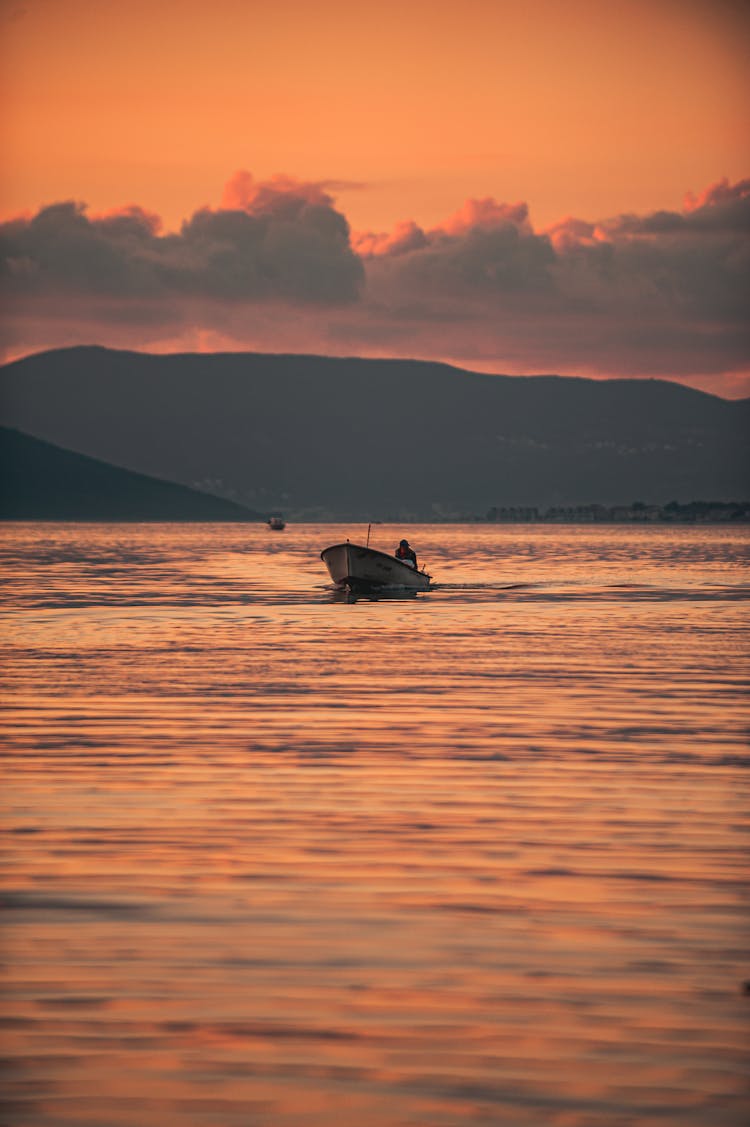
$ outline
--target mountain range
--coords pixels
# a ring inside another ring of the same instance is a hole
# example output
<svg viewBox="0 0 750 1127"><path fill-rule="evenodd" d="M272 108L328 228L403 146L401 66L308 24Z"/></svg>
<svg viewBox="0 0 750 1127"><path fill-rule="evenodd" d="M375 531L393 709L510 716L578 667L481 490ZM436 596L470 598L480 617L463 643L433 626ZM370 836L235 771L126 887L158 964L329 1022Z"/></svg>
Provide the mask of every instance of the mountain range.
<svg viewBox="0 0 750 1127"><path fill-rule="evenodd" d="M485 513L491 506L655 503L738 499L748 494L747 428L750 400L730 401L664 380L486 375L431 362L244 353L157 355L79 346L32 355L0 368L0 400L4 422L29 434L114 465L216 494L263 513L278 509L295 519L424 519Z"/></svg>
<svg viewBox="0 0 750 1127"><path fill-rule="evenodd" d="M253 521L262 517L235 503L176 484L112 466L98 460L66 450L6 427L0 427L0 519L13 520L160 521Z"/></svg>

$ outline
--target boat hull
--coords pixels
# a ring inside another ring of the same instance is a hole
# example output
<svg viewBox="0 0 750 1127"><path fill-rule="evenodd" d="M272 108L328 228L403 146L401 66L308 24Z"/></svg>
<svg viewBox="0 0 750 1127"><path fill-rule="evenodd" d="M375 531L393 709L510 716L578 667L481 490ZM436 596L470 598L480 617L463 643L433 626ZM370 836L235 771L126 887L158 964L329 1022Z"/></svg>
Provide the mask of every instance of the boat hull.
<svg viewBox="0 0 750 1127"><path fill-rule="evenodd" d="M321 558L326 565L332 580L337 586L357 590L403 589L416 591L429 589L431 577L423 571L418 571L397 559L379 551L348 542L334 545L321 552Z"/></svg>

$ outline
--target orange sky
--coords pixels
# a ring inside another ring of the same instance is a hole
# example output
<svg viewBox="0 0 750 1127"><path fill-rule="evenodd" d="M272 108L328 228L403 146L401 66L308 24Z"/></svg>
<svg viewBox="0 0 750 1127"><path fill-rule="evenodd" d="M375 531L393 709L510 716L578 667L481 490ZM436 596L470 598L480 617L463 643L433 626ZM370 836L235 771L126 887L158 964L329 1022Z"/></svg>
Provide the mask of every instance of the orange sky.
<svg viewBox="0 0 750 1127"><path fill-rule="evenodd" d="M0 218L34 214L41 206L71 199L86 204L92 216L134 204L161 216L166 231L174 231L201 206L220 207L225 183L241 168L263 182L279 172L304 183L322 183L357 238L383 237L408 222L443 231L469 199L526 204L533 231L543 232L570 215L594 223L618 215L681 210L687 192L697 195L723 179L737 184L748 174L750 5L734 0L411 0L314 0L130 0L117 4L93 0L1 0L4 171L0 180ZM489 344L474 355L473 364L498 370L529 370L543 359ZM629 374L628 362L553 358L554 369ZM351 351L404 351L392 339L379 346L371 323L366 333L347 337ZM13 333L6 353L54 343L54 333ZM472 361L465 345L443 340L440 358ZM274 347L273 339L250 335L244 346ZM173 336L164 335L131 342L158 348ZM305 345L336 351L328 337ZM667 375L662 360L652 370Z"/></svg>
<svg viewBox="0 0 750 1127"><path fill-rule="evenodd" d="M476 194L527 201L535 223L546 225L570 213L599 218L622 211L678 206L687 190L697 191L724 175L735 180L748 171L748 6L716 0L579 0L358 2L293 0L130 0L119 5L93 0L4 0L3 10L4 164L0 208L5 215L71 197L101 209L136 201L175 225L202 203L218 203L223 183L237 168L248 167L261 179L282 171L306 180L330 179L363 183L364 189L337 191L337 199L354 227L388 227L407 217L431 225Z"/></svg>

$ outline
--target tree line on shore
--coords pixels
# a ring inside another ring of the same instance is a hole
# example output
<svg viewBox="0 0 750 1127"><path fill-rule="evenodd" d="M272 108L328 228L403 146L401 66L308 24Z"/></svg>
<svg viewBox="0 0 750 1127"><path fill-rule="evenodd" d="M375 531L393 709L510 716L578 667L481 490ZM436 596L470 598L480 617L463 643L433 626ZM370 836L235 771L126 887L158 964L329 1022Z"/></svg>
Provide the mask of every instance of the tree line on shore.
<svg viewBox="0 0 750 1127"><path fill-rule="evenodd" d="M740 521L750 521L750 502L693 501L686 503L671 501L664 505L655 505L637 501L629 505L607 506L596 504L554 507L543 509L531 506L491 507L484 518L489 522L575 522L624 522L661 522L720 523Z"/></svg>

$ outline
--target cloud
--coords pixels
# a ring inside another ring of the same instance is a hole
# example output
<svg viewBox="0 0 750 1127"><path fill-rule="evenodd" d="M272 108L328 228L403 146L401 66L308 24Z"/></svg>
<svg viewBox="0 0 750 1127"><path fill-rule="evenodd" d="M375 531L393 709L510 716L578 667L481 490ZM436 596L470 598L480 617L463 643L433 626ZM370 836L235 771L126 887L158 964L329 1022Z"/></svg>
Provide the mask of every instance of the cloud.
<svg viewBox="0 0 750 1127"><path fill-rule="evenodd" d="M420 249L428 245L428 239L423 230L414 221L405 221L397 224L392 233L376 233L370 232L352 233L352 244L355 251L363 258L403 254L413 250Z"/></svg>
<svg viewBox="0 0 750 1127"><path fill-rule="evenodd" d="M649 323L661 318L664 325L681 326L688 336L700 327L704 333L710 330L741 336L746 319L746 295L750 286L750 179L730 185L725 179L708 188L697 197L688 196L683 211L658 211L645 215L623 214L592 224L570 219L548 231L558 255L556 278L561 294L587 298L592 305L620 310L622 317L643 318ZM721 342L717 339L717 358L721 351Z"/></svg>
<svg viewBox="0 0 750 1127"><path fill-rule="evenodd" d="M382 300L387 300L386 290L390 288L393 297L438 301L434 309L435 316L444 319L446 311L443 299L476 301L484 296L503 294L507 300L514 294L526 296L532 291L548 292L550 285L550 267L554 264L555 253L548 237L534 234L528 218L528 209L524 203L508 204L486 198L467 200L464 206L435 227L425 232L413 222L400 223L391 234L366 234L353 237L357 252L372 260L368 265L368 280Z"/></svg>
<svg viewBox="0 0 750 1127"><path fill-rule="evenodd" d="M70 201L43 208L33 217L13 220L0 226L0 253L2 286L6 294L52 292L67 288L76 292L106 293L128 295L148 286L147 272L142 270L137 251L154 239L152 225L144 212L135 208L128 209L117 217L109 215L100 221L89 221L82 205Z"/></svg>
<svg viewBox="0 0 750 1127"><path fill-rule="evenodd" d="M307 206L332 208L334 202L321 183L299 181L283 174L276 174L267 181L257 181L247 170L238 170L223 187L222 210L242 210L252 215L273 216L277 218L293 219Z"/></svg>
<svg viewBox="0 0 750 1127"><path fill-rule="evenodd" d="M0 226L1 279L5 295L84 295L128 298L182 296L243 300L285 299L319 304L353 301L357 296L364 277L362 264L350 248L348 223L323 188L279 176L268 182L254 182L249 174L237 173L225 190L226 207L198 210L176 234L162 234L159 218L135 206L97 216L89 216L84 205L71 201L42 208L34 217L14 219Z"/></svg>
<svg viewBox="0 0 750 1127"><path fill-rule="evenodd" d="M360 182L342 180L302 181L284 174L276 174L266 181L258 181L248 170L238 170L227 182L223 191L221 207L226 210L242 209L252 214L278 214L286 209L288 215L307 204L330 208L334 207L334 199L330 192L360 190L366 186Z"/></svg>
<svg viewBox="0 0 750 1127"><path fill-rule="evenodd" d="M226 347L436 358L497 371L613 375L664 375L738 393L737 373L750 371L750 347L745 294L750 291L750 180L720 181L685 199L683 208L592 219L568 217L542 231L534 228L525 202L506 203L487 197L471 200L432 228L407 218L389 231L352 231L334 202L334 181L309 182L281 175L262 181L241 170L227 183L220 207L198 209L177 232L163 233L158 217L136 206L96 216L72 202L55 204L0 226L1 275L7 310L4 329L10 352L80 339L165 349L222 339Z"/></svg>
<svg viewBox="0 0 750 1127"><path fill-rule="evenodd" d="M391 233L362 232L353 234L352 241L354 248L363 258L393 256L445 243L447 239L469 235L473 232L488 232L511 228L531 234L526 203L502 204L491 198L467 200L460 209L437 226L426 232L412 220L399 222Z"/></svg>
<svg viewBox="0 0 750 1127"><path fill-rule="evenodd" d="M691 193L687 193L684 202L684 209L693 221L706 219L718 221L723 227L748 231L750 224L750 217L748 206L750 199L750 179L744 179L733 184L724 178L706 189L696 197Z"/></svg>
<svg viewBox="0 0 750 1127"><path fill-rule="evenodd" d="M497 360L497 370L524 365L525 370L580 371L613 374L716 374L750 367L750 345L745 300L750 287L750 181L720 182L688 201L682 211L659 211L644 215L625 214L597 221L570 217L541 232L533 231L525 205L486 200L470 201L453 216L425 234L423 242L406 253L387 236L381 236L368 265L368 291L385 309L421 305L413 320L415 337L431 334L433 350L445 349L447 334L454 340L453 358Z"/></svg>
<svg viewBox="0 0 750 1127"><path fill-rule="evenodd" d="M431 232L432 236L446 235L450 236L465 235L472 232L483 231L487 232L512 227L525 234L532 234L528 216L528 208L525 203L519 202L514 204L500 203L490 197L481 199L469 199L459 210L449 217Z"/></svg>

